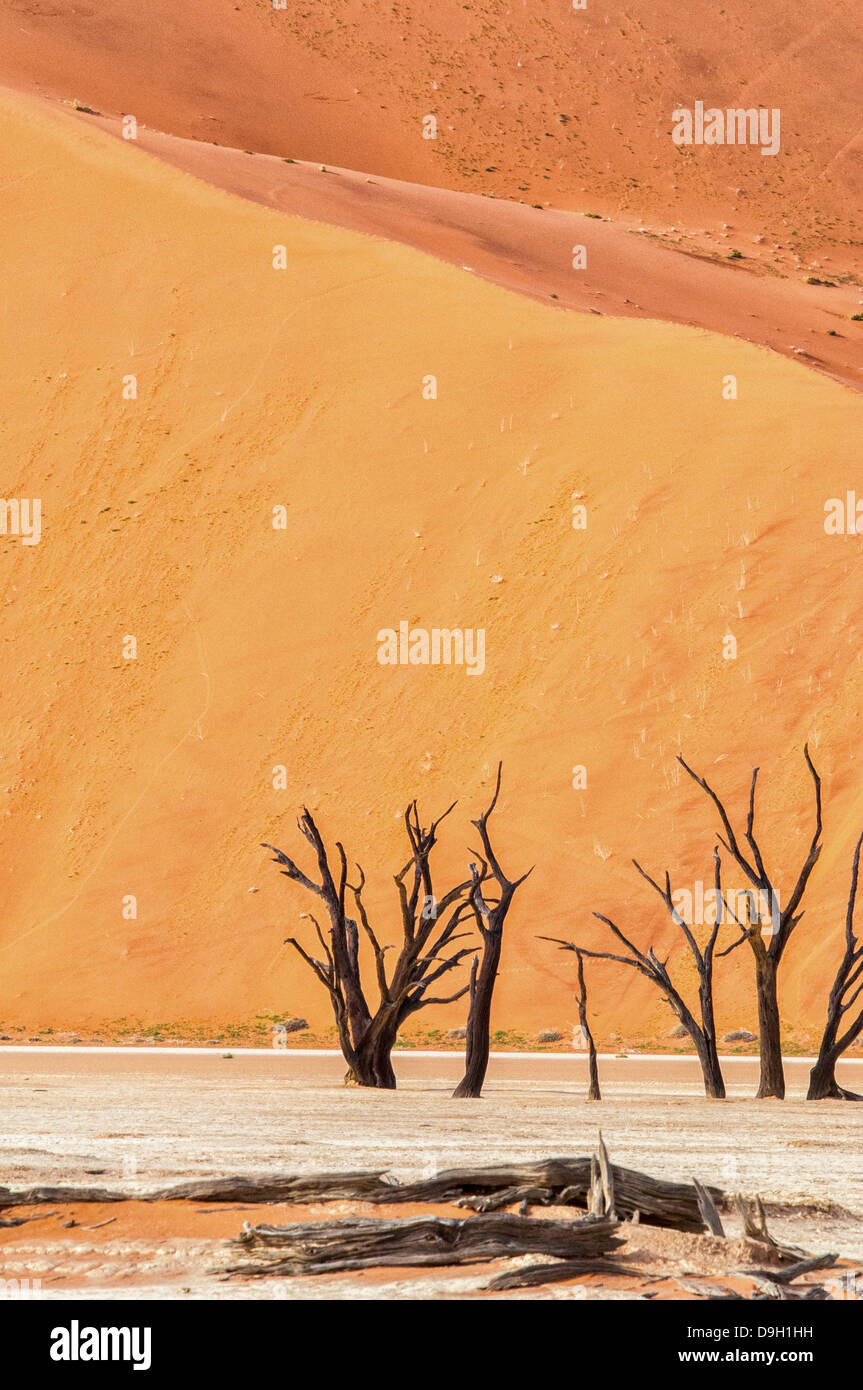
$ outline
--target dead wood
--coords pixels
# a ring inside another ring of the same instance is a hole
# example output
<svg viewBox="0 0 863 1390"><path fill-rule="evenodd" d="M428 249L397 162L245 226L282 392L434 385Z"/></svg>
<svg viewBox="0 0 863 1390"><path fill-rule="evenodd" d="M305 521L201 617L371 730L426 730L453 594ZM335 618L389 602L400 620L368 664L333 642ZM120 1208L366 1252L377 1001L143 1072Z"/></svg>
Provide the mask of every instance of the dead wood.
<svg viewBox="0 0 863 1390"><path fill-rule="evenodd" d="M696 1282L677 1277L675 1281L681 1289L693 1295L715 1301L737 1301L744 1300L745 1296L734 1291L726 1286L695 1283Z"/></svg>
<svg viewBox="0 0 863 1390"><path fill-rule="evenodd" d="M613 1217L615 1213L614 1169L609 1159L606 1147L600 1131L599 1138L598 1160L603 1201L602 1213Z"/></svg>
<svg viewBox="0 0 863 1390"><path fill-rule="evenodd" d="M863 1096L839 1086L835 1074L836 1062L863 1032L863 1007L859 1002L863 993L863 940L857 935L854 923L863 839L862 834L857 843L853 859L851 881L846 911L845 934L845 950L837 970L828 1001L827 1017L817 1060L810 1073L810 1081L807 1100L832 1099L863 1101ZM856 1008L856 1015L846 1016Z"/></svg>
<svg viewBox="0 0 863 1390"><path fill-rule="evenodd" d="M486 1212L499 1210L504 1207L518 1203L525 1205L548 1205L548 1189L539 1187L519 1187L513 1186L486 1194L472 1197L463 1197L456 1200L455 1205L478 1212Z"/></svg>
<svg viewBox="0 0 863 1390"><path fill-rule="evenodd" d="M588 1275L645 1277L645 1271L613 1261L600 1258L593 1259L558 1260L552 1263L532 1265L507 1271L495 1277L485 1287L487 1291L499 1291L533 1287Z"/></svg>
<svg viewBox="0 0 863 1390"><path fill-rule="evenodd" d="M87 1187L57 1187L39 1186L17 1192L5 1187L0 1187L0 1210L21 1205L39 1205L72 1202L87 1202L100 1203L133 1200L142 1200L138 1194L129 1194L103 1188Z"/></svg>
<svg viewBox="0 0 863 1390"><path fill-rule="evenodd" d="M760 1063L761 1073L758 1098L784 1098L785 1090L777 984L778 969L790 937L803 916L802 901L810 878L822 850L822 792L821 779L810 757L808 745L804 745L804 759L813 784L815 823L808 851L789 894L780 894L774 879L769 875L755 830L758 768L753 769L750 786L748 812L743 840L738 837L722 800L711 785L678 756L678 763L711 800L719 816L723 831L720 841L748 882L759 905L759 911L750 910L754 898L747 896L747 920L742 923L733 908L730 913L741 932L722 955L747 940L753 952L758 1009ZM762 921L761 905L766 904L768 921Z"/></svg>
<svg viewBox="0 0 863 1390"><path fill-rule="evenodd" d="M693 1183L697 1196L699 1211L706 1225L713 1235L724 1238L725 1234L721 1219L708 1191L696 1179L692 1178Z"/></svg>
<svg viewBox="0 0 863 1390"><path fill-rule="evenodd" d="M371 1201L406 1202L458 1202L464 1205L469 1198L491 1199L498 1206L526 1198L538 1205L569 1205L587 1208L591 1189L591 1157L555 1158L534 1163L445 1170L434 1177L390 1188L384 1195L370 1197ZM662 1180L607 1162L607 1176L615 1211L620 1220L634 1217L637 1211L644 1223L703 1233L706 1224L699 1210L697 1194L694 1186ZM722 1203L723 1195L719 1189L709 1188L709 1196L714 1203ZM600 1167L597 1160L597 1185L605 1203Z"/></svg>
<svg viewBox="0 0 863 1390"><path fill-rule="evenodd" d="M588 1098L591 1102L602 1100L598 1074L598 1060L595 1042L589 1024L587 1008L588 1003L582 952L576 948L578 991L576 997L580 1027L588 1048L588 1069L589 1075Z"/></svg>
<svg viewBox="0 0 863 1390"><path fill-rule="evenodd" d="M17 1206L76 1202L91 1203L134 1201L166 1201L185 1200L252 1203L289 1202L300 1204L336 1200L388 1200L391 1192L400 1190L394 1179L388 1178L383 1170L361 1171L353 1172L288 1176L276 1175L257 1177L230 1176L225 1178L195 1180L143 1193L91 1187L36 1187L16 1192L8 1188L0 1188L0 1210Z"/></svg>
<svg viewBox="0 0 863 1390"><path fill-rule="evenodd" d="M289 1176L237 1177L197 1180L158 1190L144 1200L187 1200L225 1202L290 1202L303 1204L320 1201L347 1200L389 1200L389 1194L399 1186L381 1170L361 1171L351 1172Z"/></svg>
<svg viewBox="0 0 863 1390"><path fill-rule="evenodd" d="M739 1273L748 1277L758 1277L782 1285L787 1285L797 1278L812 1271L834 1267L839 1256L833 1252L823 1255L801 1260L792 1265L782 1269L763 1269L759 1268L740 1270Z"/></svg>
<svg viewBox="0 0 863 1390"><path fill-rule="evenodd" d="M765 1212L760 1196L756 1195L751 1205L747 1204L739 1194L734 1200L743 1222L744 1234L748 1239L761 1244L771 1251L780 1259L785 1260L792 1264L808 1258L807 1253L798 1247L782 1245L774 1239L767 1229Z"/></svg>
<svg viewBox="0 0 863 1390"><path fill-rule="evenodd" d="M274 1257L266 1264L242 1264L229 1267L226 1274L239 1276L319 1274L378 1267L470 1264L534 1253L566 1258L597 1256L624 1243L616 1234L617 1223L609 1219L570 1221L539 1220L507 1214L484 1214L463 1218L424 1216L402 1219L359 1218L278 1226L248 1227L233 1243L246 1252L275 1251Z"/></svg>

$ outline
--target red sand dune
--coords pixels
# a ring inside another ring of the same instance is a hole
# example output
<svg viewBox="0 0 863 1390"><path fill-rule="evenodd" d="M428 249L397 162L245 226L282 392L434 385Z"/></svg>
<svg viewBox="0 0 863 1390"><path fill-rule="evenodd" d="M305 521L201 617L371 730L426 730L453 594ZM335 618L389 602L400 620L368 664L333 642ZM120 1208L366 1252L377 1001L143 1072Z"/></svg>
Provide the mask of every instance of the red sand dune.
<svg viewBox="0 0 863 1390"><path fill-rule="evenodd" d="M663 319L733 335L767 346L826 372L858 390L863 388L863 324L850 321L863 303L858 285L813 286L786 274L777 278L776 254L756 248L730 264L726 241L702 236L659 239L654 233L562 211L540 210L510 202L365 175L356 171L258 156L144 130L137 137L141 148L213 185L278 210L402 242L428 252L513 290L585 312ZM119 134L119 122L84 116L114 133ZM574 252L583 246L587 264L576 269Z"/></svg>
<svg viewBox="0 0 863 1390"><path fill-rule="evenodd" d="M572 1021L571 971L535 939L538 932L604 940L590 910L611 909L642 941L675 948L676 934L635 884L629 857L710 882L714 822L673 762L682 750L741 805L752 761L764 766L765 836L773 864L791 865L808 839L810 808L800 749L808 737L826 779L827 845L781 979L791 1037L813 1037L838 949L851 846L863 820L858 778L860 538L824 535L824 501L856 486L863 402L801 363L860 387L861 162L855 89L862 40L847 5L835 0L812 12L733 1L694 35L692 13L665 0L618 15L566 4L393 6L369 0L311 0L282 12L258 3L107 0L97 8L0 3L0 80L23 95L2 97L5 207L0 252L18 273L6 292L0 418L8 496L42 496L46 530L39 548L3 541L1 860L7 890L0 937L0 1014L32 1026L231 1018L283 1008L328 1024L327 1006L280 944L307 906L264 861L260 839L296 848L293 812L304 799L367 867L373 909L387 923L403 802L417 793L428 813L461 796L441 862L459 872L498 756L506 763L497 834L513 871L537 864L511 919L497 1022L524 1030ZM751 148L678 150L669 137L671 110L695 102L780 107L784 146L774 160ZM375 633L400 622L487 629L486 674L377 666ZM597 966L591 982L600 1036L662 1033L669 1017L645 983ZM754 1023L748 959L727 962L719 990L720 1026ZM125 113L140 121L138 145L107 137ZM102 112L74 121L33 95ZM572 530L573 499L589 507L588 531ZM573 764L588 766L588 790L572 789ZM274 505L288 507L287 531L272 531ZM574 244L588 247L588 269L572 270ZM286 245L288 270L273 271L273 245ZM728 632L740 643L736 662L721 658ZM738 377L739 400L722 399L727 374ZM273 790L275 765L288 767L288 790ZM438 139L421 138L425 115L437 116ZM127 633L138 638L136 661L121 655ZM437 377L438 399L422 399L427 374Z"/></svg>
<svg viewBox="0 0 863 1390"><path fill-rule="evenodd" d="M498 1026L528 1029L573 1018L571 970L535 937L540 932L603 940L590 910L609 909L644 942L672 948L678 935L634 882L630 854L685 883L710 878L715 822L673 761L682 750L741 807L752 761L764 767L765 846L784 888L812 828L801 743L808 738L825 778L827 845L781 979L790 1035L806 1040L820 1020L839 942L851 847L863 821L859 763L861 539L824 534L824 501L856 485L863 406L857 393L743 341L673 324L563 313L400 246L234 199L89 126L23 98L4 98L0 118L6 171L0 253L18 272L6 291L0 415L7 496L42 496L45 534L39 547L3 543L3 764L0 854L5 890L0 945L3 1018L60 1027L132 1016L154 1022L300 1009L317 1027L329 1022L326 1005L281 944L307 906L265 860L261 839L296 848L295 809L304 800L365 864L374 919L388 932L403 802L417 794L428 814L459 795L440 866L461 873L499 756L506 772L496 829L503 861L515 872L537 863L512 916L498 1003ZM485 628L486 672L378 666L376 633L400 622ZM661 1033L669 1016L646 983L598 966L591 979L600 1036ZM740 952L725 965L719 992L720 1027L753 1023L749 963ZM588 530L572 530L574 497L588 506ZM573 765L587 765L588 789L572 789ZM739 399L722 399L726 374L738 377ZM287 530L272 529L273 506L287 507ZM423 378L437 376L438 399L423 399ZM729 632L740 644L736 661L721 655ZM287 269L272 269L276 244L287 247ZM126 635L137 637L137 659L123 659ZM272 786L277 765L288 768L287 789ZM122 395L128 374L137 376L137 400Z"/></svg>
<svg viewBox="0 0 863 1390"><path fill-rule="evenodd" d="M688 228L720 231L727 221L740 236L763 235L806 268L816 258L832 272L861 269L863 145L857 97L863 42L855 11L845 0L826 0L815 8L774 0L731 0L701 16L673 0L641 0L618 11L593 4L576 12L567 0L534 0L527 5L437 0L434 6L386 0L308 0L276 12L269 0L145 0L104 0L96 7L60 0L5 0L0 7L0 81L60 99L74 99L176 135L445 187ZM672 110L702 99L709 105L780 108L783 149L773 159L752 148L677 148L670 139ZM422 119L431 113L438 121L438 139L422 139Z"/></svg>

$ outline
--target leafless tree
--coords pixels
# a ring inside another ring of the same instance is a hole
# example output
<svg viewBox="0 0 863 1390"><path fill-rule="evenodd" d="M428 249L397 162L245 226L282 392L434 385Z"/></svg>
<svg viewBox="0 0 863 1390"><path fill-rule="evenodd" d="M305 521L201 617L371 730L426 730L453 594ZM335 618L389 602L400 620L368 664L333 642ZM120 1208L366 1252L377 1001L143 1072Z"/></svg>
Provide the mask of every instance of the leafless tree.
<svg viewBox="0 0 863 1390"><path fill-rule="evenodd" d="M855 932L854 921L863 834L855 848L846 914L845 933L845 951L838 968L828 1001L827 1019L817 1060L811 1071L807 1099L816 1100L828 1098L861 1101L863 1096L847 1091L838 1085L835 1075L836 1061L863 1031L863 1003L858 1003L863 987L863 945ZM856 1017L846 1025L845 1017L856 1005Z"/></svg>
<svg viewBox="0 0 863 1390"><path fill-rule="evenodd" d="M788 942L803 914L800 907L809 879L821 852L822 818L821 781L805 745L804 757L814 785L815 827L808 851L790 894L781 905L779 892L767 870L755 832L757 767L752 772L745 837L748 853L742 846L736 835L723 802L711 785L678 756L678 762L710 798L718 812L724 833L720 840L748 881L768 905L767 941L761 914L741 925L740 941L747 940L754 954L759 1024L760 1072L759 1098L784 1098L785 1086L781 1047L777 978L778 968Z"/></svg>
<svg viewBox="0 0 863 1390"><path fill-rule="evenodd" d="M713 974L715 958L730 953L742 938L735 941L723 951L715 952L722 915L717 909L716 920L702 950L692 929L674 905L669 872L665 873L662 887L636 860L632 864L644 880L657 892L675 923L682 932L695 963L699 981L700 1023L696 1018L672 980L668 968L668 957L660 961L651 945L644 953L629 939L611 918L597 912L592 915L605 924L625 949L627 955L596 951L554 938L540 938L557 943L562 949L574 951L581 956L610 960L634 969L657 986L679 1020L691 1037L701 1066L706 1093L710 1098L725 1098L725 1087L718 1056L713 999ZM722 903L721 857L714 849L714 870L717 904Z"/></svg>
<svg viewBox="0 0 863 1390"><path fill-rule="evenodd" d="M400 947L382 943L371 923L364 898L366 880L362 868L356 864L356 882L348 882L348 858L341 842L335 842L335 865L313 817L305 807L297 827L316 854L317 877L308 876L289 855L266 843L282 873L320 901L330 922L326 929L309 913L323 956L316 956L294 936L287 939L329 993L341 1049L348 1064L346 1083L394 1090L396 1083L391 1057L400 1029L413 1014L430 1005L446 1005L471 992L465 1077L456 1095L479 1095L488 1061L490 1008L499 963L503 926L515 891L527 875L513 883L504 874L491 843L487 824L499 796L502 769L499 765L494 796L488 809L473 823L479 831L484 856L470 866L470 877L453 885L440 898L436 895L430 860L441 823L453 811L455 803L426 828L421 824L416 800L405 809L404 822L410 853L401 870L394 875L401 925ZM469 982L443 997L429 993L429 988L458 968L477 948L469 923L473 918L482 942L482 962L475 956ZM373 960L378 999L373 1013L363 978L360 944L364 936ZM484 887L493 878L498 895L487 898ZM389 969L386 953L398 951ZM348 893L353 901L349 916Z"/></svg>
<svg viewBox="0 0 863 1390"><path fill-rule="evenodd" d="M594 1039L589 1024L587 1009L587 993L584 972L583 951L576 946L578 991L576 996L580 1026L588 1047L589 1073L589 1082L588 1099L592 1101L601 1101L601 1093L599 1083L597 1054Z"/></svg>
<svg viewBox="0 0 863 1390"><path fill-rule="evenodd" d="M499 763L494 794L488 809L473 823L480 836L482 856L476 851L479 864L470 864L471 880L468 899L482 943L482 957L480 963L474 958L470 982L470 1006L466 1037L466 1063L464 1076L453 1094L454 1098L480 1098L488 1064L490 1044L490 1013L502 947L503 927L516 890L532 872L532 868L514 882L504 873L492 846L488 830L488 822L497 802L500 790L502 768ZM486 898L482 887L492 877L496 886L496 898Z"/></svg>
<svg viewBox="0 0 863 1390"><path fill-rule="evenodd" d="M363 897L366 876L357 864L357 883L349 884L347 857L341 842L336 843L338 867L334 870L324 840L310 812L305 807L297 825L317 858L317 879L310 877L286 853L266 843L282 873L320 901L330 921L327 930L309 913L323 956L316 957L294 937L287 939L329 993L342 1052L348 1064L346 1083L393 1090L396 1085L391 1055L400 1028L411 1015L430 1005L451 1003L468 993L468 983L444 997L431 996L428 989L456 968L475 948L458 944L472 933L458 930L472 909L467 894L474 889L471 880L460 881L439 898L435 895L430 859L439 827L454 805L424 829L414 800L403 815L411 855L394 878L400 908L402 940L394 966L388 972L386 955L396 948L381 943L370 922ZM374 1014L369 1005L361 971L360 928L371 947L379 999ZM348 915L347 894L352 894L357 918Z"/></svg>

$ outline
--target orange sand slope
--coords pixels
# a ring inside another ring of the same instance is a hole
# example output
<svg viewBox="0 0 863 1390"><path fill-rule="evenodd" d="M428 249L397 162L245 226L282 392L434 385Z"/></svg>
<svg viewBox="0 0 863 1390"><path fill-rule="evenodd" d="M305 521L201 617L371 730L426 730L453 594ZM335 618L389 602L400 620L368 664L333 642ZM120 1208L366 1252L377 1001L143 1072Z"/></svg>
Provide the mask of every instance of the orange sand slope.
<svg viewBox="0 0 863 1390"><path fill-rule="evenodd" d="M281 944L307 906L266 861L259 840L296 847L295 809L303 799L365 865L380 931L392 925L392 871L401 861L399 810L413 793L431 813L459 794L440 865L460 872L499 756L506 785L496 818L500 855L513 872L537 865L513 912L500 985L497 1026L527 1028L571 1019L571 972L536 932L602 939L590 909L613 910L641 941L671 946L676 933L635 885L629 857L710 883L714 823L695 793L680 784L673 757L681 749L739 800L753 760L764 767L765 841L772 864L797 863L811 828L800 746L808 737L826 780L826 849L783 974L784 1009L798 1031L819 1021L838 945L850 847L863 819L858 763L860 538L824 535L824 502L856 485L863 404L855 393L743 342L656 322L564 315L400 246L287 217L218 192L103 134L22 99L3 99L3 262L18 267L6 290L1 415L5 496L43 498L41 544L3 540L3 620L0 1007L4 1019L55 1025L115 1018L226 1018L269 1008L301 1010L315 1026L328 1022L327 1007ZM378 665L376 634L400 623L486 629L486 671ZM591 978L600 1034L661 1030L670 1020L653 991L610 967L595 967ZM747 962L738 952L722 970L720 1026L752 1023ZM586 532L570 522L578 498L589 509ZM587 790L572 789L573 765L587 766ZM722 399L727 375L738 377L739 400ZM737 637L738 659L722 659L725 634ZM287 530L272 528L276 506L287 508ZM273 789L276 766L287 766L287 789ZM137 919L123 918L125 896L137 898ZM272 268L276 245L286 247L286 270ZM427 376L437 377L437 400L422 397Z"/></svg>
<svg viewBox="0 0 863 1390"><path fill-rule="evenodd" d="M366 175L350 170L259 156L141 129L136 136L141 147L211 184L276 209L410 244L515 290L571 308L623 316L660 318L742 337L793 357L863 390L863 324L851 321L863 302L858 284L808 285L803 278L777 274L776 253L755 247L729 262L726 242L695 237L666 239L571 212L534 209L511 202ZM85 115L113 133L120 135L121 122Z"/></svg>
<svg viewBox="0 0 863 1390"><path fill-rule="evenodd" d="M857 97L863 42L853 6L845 0L825 0L815 9L778 0L731 0L703 15L673 0L639 0L618 11L593 4L575 11L568 0L533 0L529 5L437 0L433 6L387 0L311 0L276 11L269 0L102 0L98 7L55 0L49 5L0 4L0 81L59 99L75 100L180 136L502 197L717 231L725 222L782 246L790 262L816 257L832 270L861 266L863 146ZM700 100L717 107L780 109L782 150L773 158L753 148L676 147L671 140L671 112ZM431 114L437 121L437 139L423 139L423 119Z"/></svg>

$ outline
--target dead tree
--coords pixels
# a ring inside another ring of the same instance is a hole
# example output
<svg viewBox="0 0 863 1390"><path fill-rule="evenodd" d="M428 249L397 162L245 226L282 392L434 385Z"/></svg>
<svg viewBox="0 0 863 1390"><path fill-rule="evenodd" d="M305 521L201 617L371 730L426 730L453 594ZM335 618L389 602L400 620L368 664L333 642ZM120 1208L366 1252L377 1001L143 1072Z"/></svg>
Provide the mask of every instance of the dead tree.
<svg viewBox="0 0 863 1390"><path fill-rule="evenodd" d="M488 822L495 808L500 791L502 767L499 763L494 794L488 809L473 823L480 836L482 856L476 851L480 864L470 864L471 880L468 899L482 943L482 958L478 965L475 957L470 980L470 1007L466 1033L466 1059L464 1076L453 1093L453 1098L480 1098L487 1069L490 1046L490 1013L502 946L503 927L515 892L532 871L532 867L516 881L511 881L504 872L493 850L488 831ZM486 900L482 887L491 877L495 880L498 897Z"/></svg>
<svg viewBox="0 0 863 1390"><path fill-rule="evenodd" d="M314 957L295 937L287 939L329 993L341 1049L348 1064L346 1083L391 1090L397 1086L390 1056L400 1028L410 1016L428 1005L451 1003L468 993L467 983L444 998L432 997L427 990L471 954L472 946L456 946L471 933L457 930L472 908L466 895L476 889L471 879L457 884L438 899L435 895L430 859L440 825L456 803L427 828L422 827L415 800L405 810L404 823L411 855L394 879L400 908L402 939L394 967L388 972L386 954L396 948L381 944L370 922L363 897L366 876L357 864L358 883L349 885L347 859L342 843L336 842L338 866L334 873L324 840L310 812L305 807L297 826L316 853L318 880L307 875L287 854L267 843L284 875L321 901L330 921L326 932L310 913L324 959ZM372 1014L361 973L360 927L372 949L379 1002ZM348 915L346 893L352 893L359 921Z"/></svg>
<svg viewBox="0 0 863 1390"><path fill-rule="evenodd" d="M863 945L853 929L863 834L855 847L845 925L845 951L837 971L828 1002L827 1019L816 1063L811 1070L807 1099L818 1100L827 1098L863 1101L863 1096L846 1090L838 1085L835 1075L836 1061L863 1031L863 1004L859 1005L857 1014L851 1023L845 1026L845 1016L856 1004L863 990Z"/></svg>
<svg viewBox="0 0 863 1390"><path fill-rule="evenodd" d="M580 956L609 960L633 968L658 987L675 1014L692 1039L701 1066L707 1097L722 1099L726 1096L717 1048L712 989L714 957L719 928L719 913L703 952L689 926L674 906L669 874L666 870L664 887L660 886L634 859L633 864L639 873L659 894L676 924L682 931L695 962L699 978L700 1024L673 983L667 967L667 958L663 961L656 956L652 946L644 953L631 941L609 917L597 912L592 914L607 926L627 951L627 955L595 951L556 938L540 937ZM721 865L719 855L715 850L715 877L717 892L721 894ZM725 951L717 954L726 954L740 942L736 941Z"/></svg>
<svg viewBox="0 0 863 1390"><path fill-rule="evenodd" d="M583 963L583 951L576 946L578 987L576 998L578 1008L580 1027L588 1047L589 1079L588 1099L592 1101L601 1101L601 1093L599 1084L597 1054L594 1039L588 1022L587 1005L587 996Z"/></svg>
<svg viewBox="0 0 863 1390"><path fill-rule="evenodd" d="M767 871L755 831L757 767L752 772L745 837L750 853L744 850L737 838L724 805L715 790L679 756L677 761L709 797L718 811L724 834L720 839L748 881L768 907L768 941L764 939L764 923L759 912L756 920L742 924L740 941L747 940L754 954L759 1024L760 1070L759 1098L784 1098L785 1092L777 985L778 968L788 942L803 913L799 910L809 879L821 852L822 816L821 781L805 745L804 757L814 785L815 805L815 828L807 854L790 895L782 907L779 892Z"/></svg>

